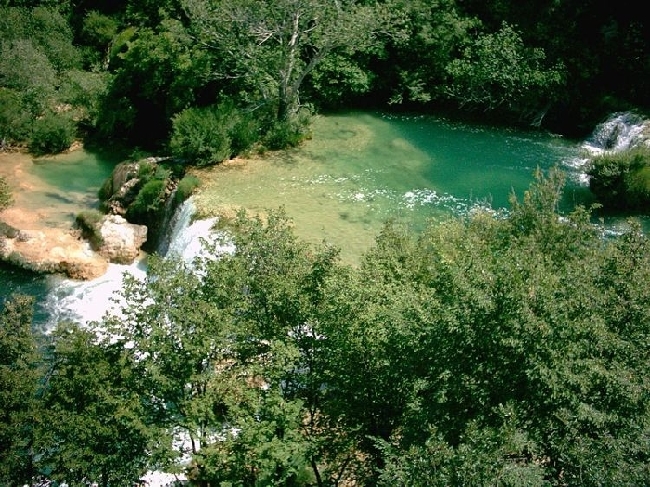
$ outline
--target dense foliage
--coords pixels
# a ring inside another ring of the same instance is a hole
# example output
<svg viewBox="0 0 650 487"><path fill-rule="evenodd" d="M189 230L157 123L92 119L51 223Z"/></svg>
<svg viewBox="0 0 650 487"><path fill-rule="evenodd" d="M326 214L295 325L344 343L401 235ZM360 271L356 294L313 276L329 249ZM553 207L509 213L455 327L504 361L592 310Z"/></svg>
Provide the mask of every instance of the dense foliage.
<svg viewBox="0 0 650 487"><path fill-rule="evenodd" d="M648 106L650 28L638 6L623 9L613 3L537 1L523 8L519 2L498 0L380 1L260 0L183 0L110 2L55 0L26 2L11 0L0 5L0 138L4 143L29 145L35 152L58 151L67 146L71 136L94 136L148 149L170 150L189 156L197 151L195 135L187 135L179 125L208 129L219 107L227 106L255 125L248 128L243 146L225 144L230 127L220 129L222 141L208 158L200 146L199 162L214 161L248 149L255 142L277 146L293 143L306 134L297 116L303 110L358 105L387 106L424 110L450 108L486 113L514 123L550 124L555 131L584 130L611 110Z"/></svg>
<svg viewBox="0 0 650 487"><path fill-rule="evenodd" d="M592 162L589 169L590 181L590 188L606 209L633 211L647 211L650 206L650 150L644 146L621 152L606 153L596 158Z"/></svg>
<svg viewBox="0 0 650 487"><path fill-rule="evenodd" d="M4 483L25 482L39 470L74 483L89 478L125 485L151 467L183 468L195 485L332 485L355 482L359 485L576 485L646 485L650 480L649 346L650 342L650 243L635 227L619 237L604 239L583 208L561 218L557 211L564 180L554 171L513 202L507 218L481 212L429 228L416 237L396 223L388 224L357 268L340 264L335 248L310 246L296 239L283 212L272 212L264 221L240 216L232 225L231 234L207 243L207 253L193 263L151 258L147 280L126 279L123 291L124 304L121 315L107 318L90 331L63 324L54 332L51 345L38 360L20 300L7 306L1 317L0 345L3 351L3 437L11 438L0 455L23 467L1 470ZM40 381L12 383L27 374L34 376L39 360L45 363ZM190 463L178 463L181 451Z"/></svg>

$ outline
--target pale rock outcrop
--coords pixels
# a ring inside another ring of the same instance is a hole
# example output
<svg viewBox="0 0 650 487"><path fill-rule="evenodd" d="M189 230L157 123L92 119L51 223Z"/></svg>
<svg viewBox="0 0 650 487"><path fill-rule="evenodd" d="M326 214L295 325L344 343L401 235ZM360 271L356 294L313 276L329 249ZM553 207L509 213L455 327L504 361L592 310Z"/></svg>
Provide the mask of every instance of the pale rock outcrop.
<svg viewBox="0 0 650 487"><path fill-rule="evenodd" d="M97 278L105 273L108 265L107 261L92 250L87 242L81 241L75 233L63 231L59 229L44 228L37 230L20 230L13 237L8 235L0 235L0 260L10 263L31 271L42 273L59 273L64 274L73 279L86 280Z"/></svg>
<svg viewBox="0 0 650 487"><path fill-rule="evenodd" d="M131 264L139 256L141 246L147 241L147 227L143 225L132 224L122 217L118 215L108 215L103 219L99 229L102 243L98 250L98 253L113 263L124 264Z"/></svg>

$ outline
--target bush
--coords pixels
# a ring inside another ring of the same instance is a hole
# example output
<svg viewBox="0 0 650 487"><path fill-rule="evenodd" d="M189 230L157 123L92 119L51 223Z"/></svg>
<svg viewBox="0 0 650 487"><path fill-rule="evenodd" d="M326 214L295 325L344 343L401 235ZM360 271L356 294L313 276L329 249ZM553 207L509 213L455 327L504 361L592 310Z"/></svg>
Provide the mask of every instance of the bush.
<svg viewBox="0 0 650 487"><path fill-rule="evenodd" d="M650 149L642 147L622 152L602 155L593 161L588 172L590 177L590 189L601 203L608 209L627 209L640 210L649 206L650 202Z"/></svg>
<svg viewBox="0 0 650 487"><path fill-rule="evenodd" d="M82 236L90 242L94 249L100 248L103 243L103 239L101 235L100 228L101 221L104 215L100 212L96 210L89 210L81 212L76 216L75 223L77 227L82 231Z"/></svg>
<svg viewBox="0 0 650 487"><path fill-rule="evenodd" d="M135 200L129 207L127 211L127 216L129 220L138 222L143 221L147 214L154 213L158 211L164 203L164 192L167 181L156 179L151 179L141 188Z"/></svg>
<svg viewBox="0 0 650 487"><path fill-rule="evenodd" d="M205 166L219 163L231 157L231 140L225 119L219 111L213 108L191 108L184 110L175 116L172 122L173 126L170 147L173 156L194 164L198 166Z"/></svg>
<svg viewBox="0 0 650 487"><path fill-rule="evenodd" d="M175 196L175 203L179 204L189 198L195 189L199 186L200 182L199 178L193 175L189 175L181 179L178 184L177 189Z"/></svg>
<svg viewBox="0 0 650 487"><path fill-rule="evenodd" d="M251 113L238 110L231 101L227 100L217 106L202 108L191 108L185 110L174 117L172 135L170 146L173 155L199 166L203 166L218 163L249 150L260 138L261 125L258 117Z"/></svg>
<svg viewBox="0 0 650 487"><path fill-rule="evenodd" d="M34 124L31 140L29 144L29 150L36 155L40 155L58 153L68 149L74 140L75 136L75 124L69 117L63 114L49 113L41 118L36 120Z"/></svg>
<svg viewBox="0 0 650 487"><path fill-rule="evenodd" d="M264 136L263 142L264 148L271 150L280 150L298 146L304 140L310 137L310 132L309 127L311 119L311 115L308 111L304 111L285 121L274 121Z"/></svg>
<svg viewBox="0 0 650 487"><path fill-rule="evenodd" d="M19 143L28 140L30 135L32 119L28 109L24 106L20 96L15 91L0 87L0 143Z"/></svg>

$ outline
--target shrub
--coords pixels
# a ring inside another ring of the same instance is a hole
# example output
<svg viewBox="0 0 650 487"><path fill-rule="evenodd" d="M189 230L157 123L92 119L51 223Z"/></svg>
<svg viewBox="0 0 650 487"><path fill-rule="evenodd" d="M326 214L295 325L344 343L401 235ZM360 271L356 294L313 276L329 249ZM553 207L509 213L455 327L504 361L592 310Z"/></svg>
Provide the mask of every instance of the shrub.
<svg viewBox="0 0 650 487"><path fill-rule="evenodd" d="M596 158L592 163L588 172L590 176L590 189L598 199L606 208L615 209L638 209L647 208L650 203L650 149L641 147L618 153L609 153Z"/></svg>
<svg viewBox="0 0 650 487"><path fill-rule="evenodd" d="M101 221L104 215L100 212L96 210L89 210L78 213L75 220L76 225L82 232L82 236L90 242L94 249L100 248L103 243L103 239L101 235L100 228Z"/></svg>
<svg viewBox="0 0 650 487"><path fill-rule="evenodd" d="M263 140L263 144L266 149L273 150L279 150L291 147L295 147L310 136L309 125L311 117L308 112L302 112L296 116L285 121L275 121L271 126L265 135Z"/></svg>
<svg viewBox="0 0 650 487"><path fill-rule="evenodd" d="M231 156L231 141L225 119L219 111L213 108L191 108L184 110L175 116L172 122L173 126L170 147L173 156L194 164L198 166L206 166L221 162Z"/></svg>
<svg viewBox="0 0 650 487"><path fill-rule="evenodd" d="M29 150L36 155L41 155L61 152L69 148L74 140L75 134L75 124L69 117L63 114L53 113L48 113L41 118L36 120L34 124L31 140L29 144Z"/></svg>
<svg viewBox="0 0 650 487"><path fill-rule="evenodd" d="M32 119L28 109L24 105L18 93L12 90L0 87L0 143L10 143L23 142L29 139Z"/></svg>
<svg viewBox="0 0 650 487"><path fill-rule="evenodd" d="M150 213L154 213L159 210L164 202L164 192L167 181L156 179L152 179L143 185L134 201L129 207L127 211L127 216L129 220L136 221L140 221Z"/></svg>
<svg viewBox="0 0 650 487"><path fill-rule="evenodd" d="M199 178L193 175L187 175L179 181L177 188L175 196L175 203L179 204L189 198L195 189L199 186L200 182Z"/></svg>
<svg viewBox="0 0 650 487"><path fill-rule="evenodd" d="M260 138L260 124L259 120L249 113L238 112L232 116L231 120L234 120L230 133L231 141L231 148L233 155L239 155L249 150Z"/></svg>
<svg viewBox="0 0 650 487"><path fill-rule="evenodd" d="M152 178L153 178L156 171L156 166L154 163L147 161L141 161L138 166L138 178L143 179L141 180L147 181Z"/></svg>

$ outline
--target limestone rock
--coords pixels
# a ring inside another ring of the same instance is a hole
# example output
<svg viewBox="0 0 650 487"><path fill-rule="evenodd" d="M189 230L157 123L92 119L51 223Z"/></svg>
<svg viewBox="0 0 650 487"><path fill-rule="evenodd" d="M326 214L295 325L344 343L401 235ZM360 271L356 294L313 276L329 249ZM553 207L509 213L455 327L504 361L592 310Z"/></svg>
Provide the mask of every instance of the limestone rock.
<svg viewBox="0 0 650 487"><path fill-rule="evenodd" d="M87 280L97 278L105 273L108 265L107 261L91 250L87 243L80 240L77 235L59 229L45 228L41 230L20 230L15 237L11 238L7 236L0 237L0 260L7 262L25 269L40 273L62 273L73 279Z"/></svg>
<svg viewBox="0 0 650 487"><path fill-rule="evenodd" d="M128 222L122 217L118 215L108 215L103 220L99 230L101 236L102 244L98 250L99 254L103 256L113 263L125 264L129 264L133 263L140 253L140 249L147 239L147 226L132 224Z"/></svg>
<svg viewBox="0 0 650 487"><path fill-rule="evenodd" d="M105 184L103 196L108 213L118 215L124 216L128 207L136 198L140 187L140 178L138 177L140 165L138 162L124 162L117 165L113 171L111 178Z"/></svg>

